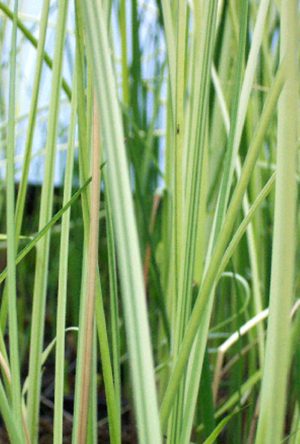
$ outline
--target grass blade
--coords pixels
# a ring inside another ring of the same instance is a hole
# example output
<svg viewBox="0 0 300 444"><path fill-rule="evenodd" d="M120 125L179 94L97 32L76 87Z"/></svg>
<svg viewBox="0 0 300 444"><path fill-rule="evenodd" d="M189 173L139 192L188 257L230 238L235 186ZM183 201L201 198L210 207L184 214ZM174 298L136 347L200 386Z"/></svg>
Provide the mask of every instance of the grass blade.
<svg viewBox="0 0 300 444"><path fill-rule="evenodd" d="M10 363L12 378L11 383L12 411L16 419L16 425L19 430L22 430L21 390L20 382L20 373L19 352L18 335L17 302L16 273L16 266L15 259L16 249L15 245L16 241L15 222L14 218L15 210L15 187L14 183L15 179L14 162L15 140L15 111L16 89L16 60L17 28L18 0L14 4L14 17L11 42L10 67L9 100L9 115L7 153L6 180L6 216L7 238L7 283L8 305L9 327L9 347Z"/></svg>
<svg viewBox="0 0 300 444"><path fill-rule="evenodd" d="M67 297L68 256L69 252L69 241L70 217L71 207L62 215L59 270L58 293L56 323L56 345L55 368L55 378L54 431L54 443L61 444L63 441L63 407L64 385L65 342L65 324ZM71 196L73 176L74 154L74 149L76 122L77 111L76 78L75 72L73 83L73 88L71 117L66 168L65 174L63 202L65 206L69 201Z"/></svg>
<svg viewBox="0 0 300 444"><path fill-rule="evenodd" d="M96 94L99 105L107 156L108 180L112 202L112 212L114 219L114 229L116 234L118 258L119 262L123 301L134 392L135 410L137 417L139 435L141 442L158 444L161 442L151 348L142 275L142 270L129 180L128 169L125 154L124 139L120 113L117 101L117 95L109 51L109 47L106 28L102 14L102 7L100 1L95 4L88 0L84 2L85 16L85 24L87 33L89 49L93 57L93 68Z"/></svg>
<svg viewBox="0 0 300 444"><path fill-rule="evenodd" d="M28 425L32 442L34 444L37 440L38 424L39 402L41 382L41 359L44 328L44 317L45 311L50 239L49 231L42 239L37 248L35 279L34 288L32 318L30 350L29 367L28 410ZM62 70L62 57L65 38L68 4L68 0L59 0L59 6L57 24L57 33L55 47L51 93L51 101L49 115L47 147L45 170L45 178L42 189L41 205L40 212L39 227L41 230L51 218L53 198L53 184L54 166L56 150L56 141L58 126L59 104Z"/></svg>
<svg viewBox="0 0 300 444"><path fill-rule="evenodd" d="M280 48L281 60L286 64L287 76L278 105L278 130L277 169L275 199L274 231L270 296L270 312L268 326L266 349L266 358L261 393L261 404L256 443L279 443L282 438L288 370L289 372L290 321L290 312L294 291L295 247L296 229L296 207L297 203L296 172L298 109L298 100L297 93L299 86L297 79L298 73L296 59L297 61L298 38L297 15L298 7L296 1L291 0L281 4L280 14L281 20L281 37Z"/></svg>

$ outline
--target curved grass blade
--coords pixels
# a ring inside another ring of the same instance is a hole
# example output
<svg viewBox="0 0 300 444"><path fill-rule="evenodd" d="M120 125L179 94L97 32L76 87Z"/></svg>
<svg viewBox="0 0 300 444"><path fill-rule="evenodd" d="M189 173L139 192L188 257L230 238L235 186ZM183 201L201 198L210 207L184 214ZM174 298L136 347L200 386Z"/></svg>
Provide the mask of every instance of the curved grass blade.
<svg viewBox="0 0 300 444"><path fill-rule="evenodd" d="M240 410L238 410L228 415L220 421L216 427L206 440L205 440L203 444L211 444L215 443L218 437L229 422L237 413L240 413Z"/></svg>

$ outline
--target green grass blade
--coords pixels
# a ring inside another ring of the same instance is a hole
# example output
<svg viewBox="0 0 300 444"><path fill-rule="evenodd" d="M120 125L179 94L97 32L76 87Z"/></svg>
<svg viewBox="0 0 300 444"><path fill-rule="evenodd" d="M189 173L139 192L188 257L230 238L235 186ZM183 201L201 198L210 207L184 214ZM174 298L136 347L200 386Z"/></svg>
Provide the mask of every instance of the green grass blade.
<svg viewBox="0 0 300 444"><path fill-rule="evenodd" d="M209 436L204 442L203 444L211 444L215 443L218 437L229 422L239 411L234 411L234 412L228 415L219 422L217 426Z"/></svg>
<svg viewBox="0 0 300 444"><path fill-rule="evenodd" d="M18 239L21 229L23 217L29 171L31 157L34 132L36 124L38 101L40 90L44 51L47 30L47 26L49 11L50 0L44 0L41 16L39 39L37 42L37 56L35 73L33 85L33 91L28 119L28 127L25 144L25 153L23 163L22 175L19 188L16 209L16 238Z"/></svg>
<svg viewBox="0 0 300 444"><path fill-rule="evenodd" d="M298 96L299 89L297 56L299 48L298 39L298 24L299 16L297 2L292 0L281 3L280 15L281 21L280 48L280 56L286 66L287 73L286 80L278 105L278 129L277 168L275 198L274 230L270 298L270 312L268 325L266 349L266 358L261 393L261 404L256 443L273 444L279 443L282 438L286 396L287 380L289 368L290 319L290 313L294 292L295 251L297 190L296 185L296 161L298 146L297 140L298 134Z"/></svg>
<svg viewBox="0 0 300 444"><path fill-rule="evenodd" d="M98 100L107 155L108 179L112 202L112 211L117 242L117 248L122 290L123 301L132 375L133 390L140 442L157 444L161 442L156 395L149 329L147 317L139 250L127 164L125 154L124 139L120 113L117 101L117 94L111 62L107 34L102 14L102 7L100 1L95 4L89 0L84 2L86 28L89 48L92 55L96 94Z"/></svg>
<svg viewBox="0 0 300 444"><path fill-rule="evenodd" d="M17 426L14 415L11 409L8 401L1 381L0 382L0 406L1 415L5 424L10 439L12 443L21 444L24 442L21 429Z"/></svg>
<svg viewBox="0 0 300 444"><path fill-rule="evenodd" d="M114 385L117 403L116 407L119 411L118 417L120 415L121 389L120 360L120 338L119 315L118 292L117 272L115 239L114 238L112 217L111 210L111 205L109 193L109 189L107 185L107 181L106 172L104 172L105 193L106 215L106 225L108 244L108 258L110 285L110 309L111 331L111 350L113 367Z"/></svg>
<svg viewBox="0 0 300 444"><path fill-rule="evenodd" d="M55 366L54 419L54 443L61 444L63 441L63 407L64 385L65 342L65 324L67 297L68 256L69 252L69 242L70 218L71 206L62 216L59 269L56 324L56 349ZM76 73L74 73L72 103L67 159L64 184L64 189L63 204L65 205L70 201L72 188L74 157L74 150L77 110L77 97L76 92L77 88L76 81Z"/></svg>
<svg viewBox="0 0 300 444"><path fill-rule="evenodd" d="M11 383L12 411L16 419L16 425L19 430L22 430L21 387L20 384L20 372L18 330L17 299L16 276L16 268L15 257L16 253L15 224L14 216L15 212L15 175L14 162L15 140L15 123L16 89L16 61L17 27L18 1L16 0L14 4L14 18L12 31L10 61L9 103L7 156L6 175L6 218L7 240L7 283L8 305L9 329L9 349L10 363L12 378Z"/></svg>
<svg viewBox="0 0 300 444"><path fill-rule="evenodd" d="M32 442L34 444L37 440L40 389L41 385L41 362L42 346L44 330L44 317L45 313L49 255L50 237L49 231L41 240L37 248L36 264L34 288L32 317L29 368L28 409L28 425ZM53 197L53 180L56 149L56 141L58 126L59 105L62 71L62 57L65 40L67 9L68 11L68 0L60 0L59 4L53 69L53 73L51 89L51 99L49 115L47 145L45 167L45 178L43 183L40 212L39 227L41 230L51 218Z"/></svg>

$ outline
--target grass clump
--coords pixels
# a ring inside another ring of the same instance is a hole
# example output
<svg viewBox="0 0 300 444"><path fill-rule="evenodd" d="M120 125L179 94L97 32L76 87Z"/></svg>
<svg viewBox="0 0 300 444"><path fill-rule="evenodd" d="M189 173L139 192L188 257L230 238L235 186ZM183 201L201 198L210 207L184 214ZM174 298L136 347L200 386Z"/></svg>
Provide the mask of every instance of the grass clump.
<svg viewBox="0 0 300 444"><path fill-rule="evenodd" d="M233 443L297 443L299 423L298 348L297 201L298 173L297 169L299 86L297 78L299 53L298 39L299 9L296 1L276 2L264 1L161 1L60 0L51 7L49 0L42 0L39 14L32 27L16 0L13 8L0 1L2 63L1 67L0 128L5 170L1 180L1 212L0 391L1 434L14 443L38 443L47 439L56 443L135 442L146 444ZM24 49L35 55L27 110L17 94L23 87L21 60ZM60 180L56 180L60 149L66 151ZM32 170L39 156L40 180L33 184ZM55 36L52 49L47 39L53 25ZM45 88L50 93L46 104L42 103ZM20 164L17 153L21 146L23 156Z"/></svg>

